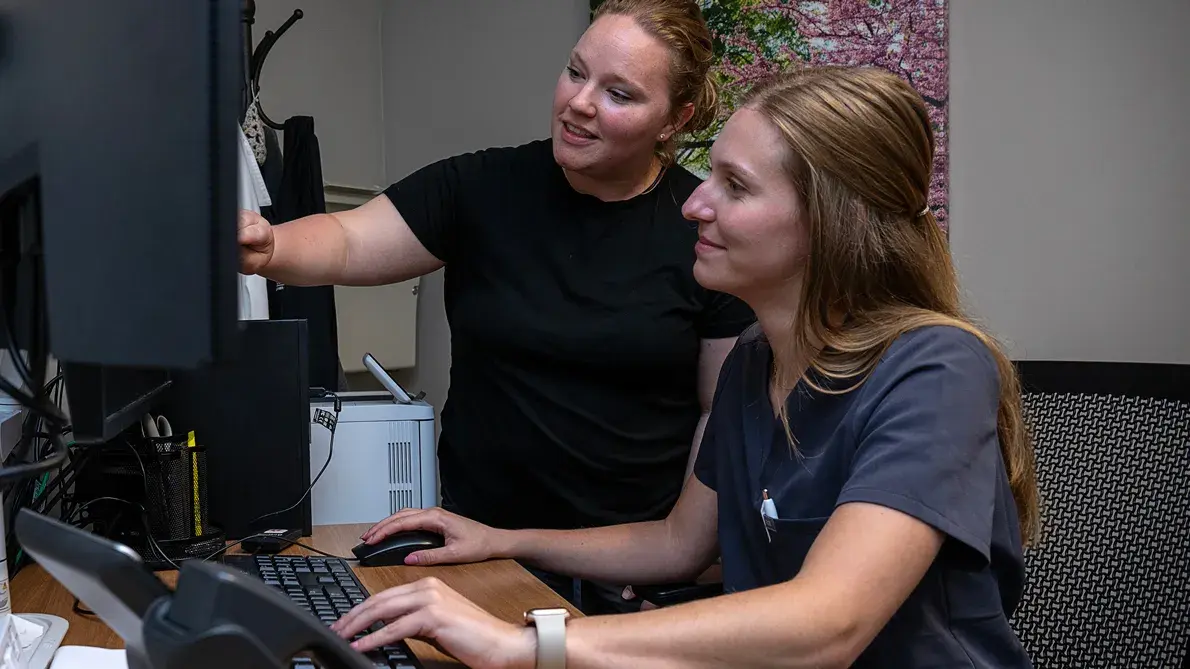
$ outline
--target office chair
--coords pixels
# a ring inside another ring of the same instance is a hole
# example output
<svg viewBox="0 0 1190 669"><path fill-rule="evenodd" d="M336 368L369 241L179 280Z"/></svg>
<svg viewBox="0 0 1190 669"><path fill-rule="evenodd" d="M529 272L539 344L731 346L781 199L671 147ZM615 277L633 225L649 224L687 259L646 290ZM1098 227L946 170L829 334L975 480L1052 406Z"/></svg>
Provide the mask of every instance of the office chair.
<svg viewBox="0 0 1190 669"><path fill-rule="evenodd" d="M1023 387L1024 412L1034 436L1042 514L1042 538L1026 552L1027 580L1024 597L1011 622L1038 667L1140 667L1151 669L1186 667L1190 628L1190 365L1028 361L1018 363Z"/></svg>

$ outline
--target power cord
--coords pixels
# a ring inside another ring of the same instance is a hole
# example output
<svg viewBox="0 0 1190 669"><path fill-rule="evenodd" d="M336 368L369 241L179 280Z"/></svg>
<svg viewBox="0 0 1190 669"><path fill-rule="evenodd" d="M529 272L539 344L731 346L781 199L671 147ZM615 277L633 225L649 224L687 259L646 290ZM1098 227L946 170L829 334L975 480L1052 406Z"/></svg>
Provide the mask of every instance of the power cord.
<svg viewBox="0 0 1190 669"><path fill-rule="evenodd" d="M146 510L144 520L146 535L146 539L152 549L169 564L176 569L180 569L177 564L172 561L158 543L152 532L150 518ZM142 473L142 478L145 502L148 503L152 499L149 489L149 480L144 462L140 454L131 443L124 441L124 445L128 448L135 458Z"/></svg>
<svg viewBox="0 0 1190 669"><path fill-rule="evenodd" d="M144 528L146 539L152 549L157 553L157 557L161 558L176 570L180 570L179 566L162 550L153 537L148 513L144 506L121 498L102 496L91 499L81 505L63 521L72 524L77 520L82 521L81 514L91 505L103 502L115 502L124 504L140 511L142 524ZM75 516L80 516L76 520Z"/></svg>
<svg viewBox="0 0 1190 669"><path fill-rule="evenodd" d="M302 495L295 503L286 508L261 515L248 522L249 526L254 525L261 520L286 513L296 508L303 503L328 467L332 459L335 435L338 418L341 411L341 399L334 393L320 388L312 389L314 396L326 396L334 399L334 415L320 408L315 411L315 422L327 428L330 433L327 458L323 466Z"/></svg>
<svg viewBox="0 0 1190 669"><path fill-rule="evenodd" d="M258 533L243 538L218 549L202 559L204 561L209 561L221 555L245 542L255 538L269 537L273 539L278 539L292 546L297 546L326 557L348 561L358 561L357 557L345 557L336 555L307 545L301 542L280 537Z"/></svg>
<svg viewBox="0 0 1190 669"><path fill-rule="evenodd" d="M51 448L45 457L35 462L0 468L0 484L6 484L60 468L67 458L67 448L61 436L69 422L59 409L48 402L49 395L42 386L47 365L49 349L45 304L41 277L44 272L40 234L40 194L35 182L29 181L10 194L14 197L0 196L0 331L4 334L8 351L29 394L0 375L0 390L45 420ZM27 361L16 338L16 286L22 257L27 258L34 278L31 282L31 305L32 317L29 322L30 344ZM22 232L33 233L23 237Z"/></svg>

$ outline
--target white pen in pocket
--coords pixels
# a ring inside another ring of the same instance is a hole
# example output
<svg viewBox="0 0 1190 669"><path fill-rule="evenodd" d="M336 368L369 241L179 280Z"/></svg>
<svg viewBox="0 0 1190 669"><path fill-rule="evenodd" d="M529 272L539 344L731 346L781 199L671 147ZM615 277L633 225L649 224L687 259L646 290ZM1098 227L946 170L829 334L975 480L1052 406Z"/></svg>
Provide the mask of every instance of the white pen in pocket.
<svg viewBox="0 0 1190 669"><path fill-rule="evenodd" d="M767 538L771 542L772 536L776 531L776 521L778 517L775 504L768 494L767 488L762 491L761 514L762 519L765 529Z"/></svg>

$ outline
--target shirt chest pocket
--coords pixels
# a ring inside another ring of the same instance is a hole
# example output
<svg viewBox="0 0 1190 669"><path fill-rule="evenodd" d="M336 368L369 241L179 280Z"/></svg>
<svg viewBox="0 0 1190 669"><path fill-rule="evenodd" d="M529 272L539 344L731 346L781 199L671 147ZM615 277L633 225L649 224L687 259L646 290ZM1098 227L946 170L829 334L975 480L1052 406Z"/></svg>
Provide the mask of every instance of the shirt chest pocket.
<svg viewBox="0 0 1190 669"><path fill-rule="evenodd" d="M778 519L805 520L819 519L823 521L833 512L846 474L836 463L791 454L771 455L768 470L762 477L763 489L775 503Z"/></svg>
<svg viewBox="0 0 1190 669"><path fill-rule="evenodd" d="M766 490L773 502L778 517L769 523L767 554L773 582L787 582L799 572L810 549L834 510L839 491L839 483L833 473L814 466L825 464L800 461L795 456L788 462L782 462L777 466Z"/></svg>
<svg viewBox="0 0 1190 669"><path fill-rule="evenodd" d="M810 549L828 520L828 517L804 519L777 519L772 524L772 529L768 532L769 539L767 551L771 582L776 583L788 581L798 574Z"/></svg>

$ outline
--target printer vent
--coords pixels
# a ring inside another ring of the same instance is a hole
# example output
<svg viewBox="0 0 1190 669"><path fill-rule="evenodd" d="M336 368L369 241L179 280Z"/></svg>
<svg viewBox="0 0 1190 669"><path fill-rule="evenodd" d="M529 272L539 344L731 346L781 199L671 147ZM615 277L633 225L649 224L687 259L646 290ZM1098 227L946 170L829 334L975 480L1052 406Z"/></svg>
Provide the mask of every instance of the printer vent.
<svg viewBox="0 0 1190 669"><path fill-rule="evenodd" d="M388 446L389 477L390 489L389 499L391 514L403 509L418 506L415 497L415 492L419 479L419 474L416 452L412 443L408 441L389 441Z"/></svg>

